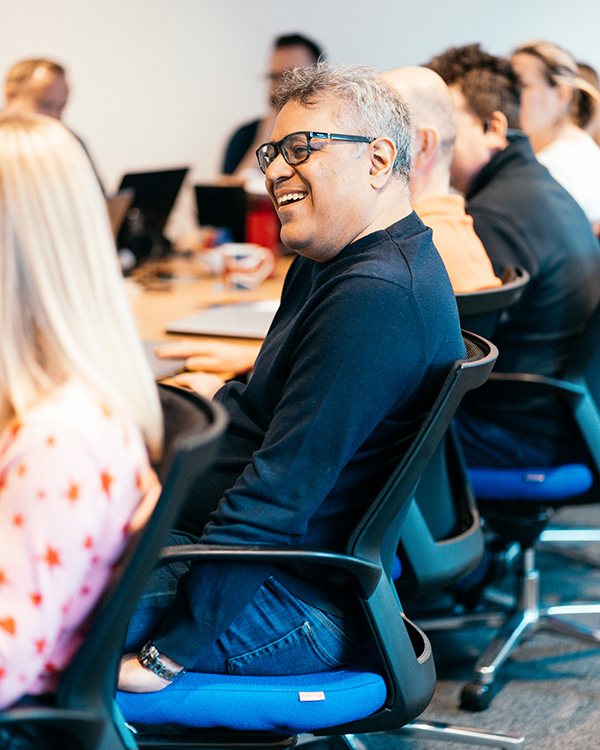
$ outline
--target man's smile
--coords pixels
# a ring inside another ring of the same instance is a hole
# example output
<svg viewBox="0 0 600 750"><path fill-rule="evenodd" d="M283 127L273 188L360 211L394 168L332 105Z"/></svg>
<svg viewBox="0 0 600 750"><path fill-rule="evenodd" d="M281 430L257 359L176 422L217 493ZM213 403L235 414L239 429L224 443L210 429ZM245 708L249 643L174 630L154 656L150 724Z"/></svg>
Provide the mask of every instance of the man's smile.
<svg viewBox="0 0 600 750"><path fill-rule="evenodd" d="M285 206L302 200L307 197L308 193L305 191L296 191L292 192L290 191L276 196L277 203L279 207Z"/></svg>

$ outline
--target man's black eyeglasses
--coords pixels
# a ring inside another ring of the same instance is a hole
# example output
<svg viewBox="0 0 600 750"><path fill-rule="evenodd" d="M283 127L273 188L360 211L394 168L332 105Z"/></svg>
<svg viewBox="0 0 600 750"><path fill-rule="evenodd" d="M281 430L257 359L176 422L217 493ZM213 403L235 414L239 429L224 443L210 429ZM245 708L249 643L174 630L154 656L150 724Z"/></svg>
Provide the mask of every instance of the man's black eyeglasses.
<svg viewBox="0 0 600 750"><path fill-rule="evenodd" d="M351 142L370 143L377 139L367 137L341 134L306 131L300 131L288 135L278 142L274 143L265 143L257 149L256 154L261 172L266 173L267 169L280 152L288 165L298 165L307 161L313 149L311 142L313 138Z"/></svg>

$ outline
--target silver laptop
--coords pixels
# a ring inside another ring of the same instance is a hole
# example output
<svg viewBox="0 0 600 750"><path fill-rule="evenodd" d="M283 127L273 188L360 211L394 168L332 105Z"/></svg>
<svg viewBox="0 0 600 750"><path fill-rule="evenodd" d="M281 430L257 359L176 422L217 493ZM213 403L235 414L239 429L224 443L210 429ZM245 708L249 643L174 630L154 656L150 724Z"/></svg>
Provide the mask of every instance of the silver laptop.
<svg viewBox="0 0 600 750"><path fill-rule="evenodd" d="M185 370L186 358L171 358L167 359L159 358L155 353L155 348L158 344L167 342L151 341L143 341L143 344L146 356L155 379L159 380L163 378L169 377Z"/></svg>
<svg viewBox="0 0 600 750"><path fill-rule="evenodd" d="M219 305L204 309L200 312L166 324L167 333L264 339L279 306L279 299Z"/></svg>

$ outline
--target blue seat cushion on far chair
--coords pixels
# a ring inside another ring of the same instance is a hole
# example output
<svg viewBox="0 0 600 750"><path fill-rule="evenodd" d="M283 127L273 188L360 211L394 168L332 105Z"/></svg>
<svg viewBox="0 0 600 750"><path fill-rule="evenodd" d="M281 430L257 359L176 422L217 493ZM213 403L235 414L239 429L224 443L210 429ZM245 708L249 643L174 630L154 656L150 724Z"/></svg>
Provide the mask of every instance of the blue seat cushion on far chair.
<svg viewBox="0 0 600 750"><path fill-rule="evenodd" d="M566 464L561 466L549 467L514 468L470 468L469 473L476 499L503 500L526 500L541 503L558 501L579 496L591 489L594 480L590 468L583 464Z"/></svg>
<svg viewBox="0 0 600 750"><path fill-rule="evenodd" d="M192 727L210 728L219 727L250 731L265 731L287 734L296 734L326 728L368 716L383 706L387 692L383 677L371 671L360 671L356 668L295 676L245 676L206 674L189 672L163 690L153 693L117 693L117 702L127 722L135 724L176 724Z"/></svg>

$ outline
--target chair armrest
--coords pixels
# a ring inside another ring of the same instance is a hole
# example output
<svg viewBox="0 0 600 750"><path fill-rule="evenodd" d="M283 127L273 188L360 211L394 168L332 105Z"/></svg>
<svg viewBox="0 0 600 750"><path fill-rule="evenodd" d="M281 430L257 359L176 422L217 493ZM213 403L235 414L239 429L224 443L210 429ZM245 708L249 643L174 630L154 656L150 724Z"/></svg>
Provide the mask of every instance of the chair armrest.
<svg viewBox="0 0 600 750"><path fill-rule="evenodd" d="M492 372L489 377L488 383L504 383L519 384L525 387L530 386L543 386L570 394L580 396L585 395L585 390L583 387L567 381L532 373L512 373Z"/></svg>
<svg viewBox="0 0 600 750"><path fill-rule="evenodd" d="M300 563L323 565L341 569L350 575L365 598L370 596L378 584L382 571L379 566L368 561L337 553L321 550L282 547L217 545L198 545L190 544L167 546L162 549L159 556L159 565L178 561L207 562L236 562L241 564L262 563L270 563L282 565L288 565Z"/></svg>

